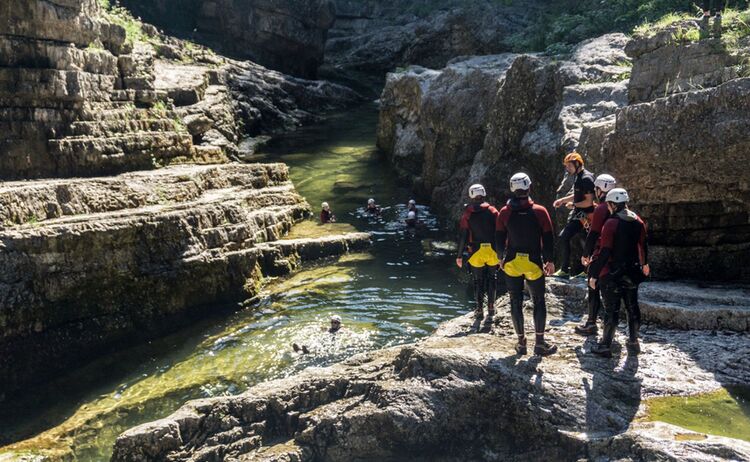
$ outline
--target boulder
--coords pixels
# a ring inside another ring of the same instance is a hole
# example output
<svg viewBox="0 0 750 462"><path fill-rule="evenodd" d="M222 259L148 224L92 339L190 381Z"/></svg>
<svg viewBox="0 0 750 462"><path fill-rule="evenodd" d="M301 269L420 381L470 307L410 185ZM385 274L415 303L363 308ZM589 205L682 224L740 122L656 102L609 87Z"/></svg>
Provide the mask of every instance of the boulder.
<svg viewBox="0 0 750 462"><path fill-rule="evenodd" d="M740 167L750 163L750 78L731 80L717 87L676 94L650 102L632 105L617 112L615 125L604 140L599 155L605 168L610 171L626 185L633 198L634 206L648 221L652 245L652 259L659 276L722 280L750 280L750 274L743 262L750 257L750 215L748 174Z"/></svg>

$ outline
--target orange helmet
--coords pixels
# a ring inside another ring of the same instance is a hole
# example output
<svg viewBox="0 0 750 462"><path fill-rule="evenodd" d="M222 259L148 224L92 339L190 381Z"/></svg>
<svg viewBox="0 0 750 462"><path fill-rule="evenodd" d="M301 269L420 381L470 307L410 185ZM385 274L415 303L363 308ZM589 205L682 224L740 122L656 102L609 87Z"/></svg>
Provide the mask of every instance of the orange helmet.
<svg viewBox="0 0 750 462"><path fill-rule="evenodd" d="M579 153L575 152L573 152L569 154L564 158L563 165L564 165L570 162L577 162L582 166L584 165L584 161L582 157Z"/></svg>

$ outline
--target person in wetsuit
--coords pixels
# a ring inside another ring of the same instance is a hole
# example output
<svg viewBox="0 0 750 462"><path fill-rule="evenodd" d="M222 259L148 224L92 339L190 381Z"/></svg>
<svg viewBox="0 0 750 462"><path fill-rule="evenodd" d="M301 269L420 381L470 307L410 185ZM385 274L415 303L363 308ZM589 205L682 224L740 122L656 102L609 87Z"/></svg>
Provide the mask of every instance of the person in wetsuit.
<svg viewBox="0 0 750 462"><path fill-rule="evenodd" d="M602 229L599 257L591 263L589 285L593 288L600 286L604 297L605 315L604 330L601 341L591 349L592 353L606 357L612 357L612 343L619 320L619 312L622 301L626 306L628 324L628 337L627 348L630 353L636 354L640 352L639 340L640 312L638 301L638 288L640 283L651 274L648 259L647 230L645 224L639 216L628 208L629 197L626 189L616 188L607 193L606 200L611 216Z"/></svg>
<svg viewBox="0 0 750 462"><path fill-rule="evenodd" d="M323 202L321 206L322 208L320 215L320 220L323 224L336 222L336 218L331 210L329 205L327 202Z"/></svg>
<svg viewBox="0 0 750 462"><path fill-rule="evenodd" d="M562 248L562 263L559 271L554 274L555 277L566 279L570 277L570 267L571 239L578 235L585 233L594 210L594 194L595 190L593 174L584 168L584 161L580 154L574 152L566 156L563 163L568 174L574 176L574 183L573 194L556 200L553 204L554 208L565 206L571 210L567 224L559 235Z"/></svg>
<svg viewBox="0 0 750 462"><path fill-rule="evenodd" d="M497 276L497 268L500 262L495 249L495 230L498 214L496 208L485 202L486 192L484 187L480 184L474 184L468 189L471 202L466 208L459 223L460 237L458 248L459 253L455 262L460 269L464 265L463 250L468 244L469 256L466 262L471 268L474 286L474 292L476 303L475 318L481 320L484 316L484 296L487 295L487 316L484 323L491 325L494 315L494 306L496 294Z"/></svg>
<svg viewBox="0 0 750 462"><path fill-rule="evenodd" d="M510 188L514 195L499 212L496 224L496 247L501 259L501 268L505 273L506 283L510 298L511 313L514 329L519 338L515 347L517 354L526 354L527 350L523 313L523 288L526 281L534 306L535 354L545 356L555 353L558 347L545 341L546 315L545 288L545 275L550 276L554 271L554 237L552 223L549 213L543 206L535 204L529 195L532 180L524 173L517 173L510 179Z"/></svg>
<svg viewBox="0 0 750 462"><path fill-rule="evenodd" d="M605 199L608 192L615 188L616 184L615 178L607 174L602 174L597 177L595 181L595 193L599 203L596 207L593 214L590 228L587 236L581 261L584 267L590 269L591 262L598 257L600 249L600 235L605 222L610 216L609 209ZM587 319L575 328L575 332L582 335L597 335L597 319L602 305L599 287L594 288L588 287L588 314Z"/></svg>
<svg viewBox="0 0 750 462"><path fill-rule="evenodd" d="M382 211L380 206L378 206L373 198L369 198L367 206L365 210L368 215L373 216L380 216L381 212Z"/></svg>
<svg viewBox="0 0 750 462"><path fill-rule="evenodd" d="M330 319L330 328L323 327L321 330L325 331L331 334L335 334L339 333L342 329L342 322L341 317L337 315L333 315ZM309 354L310 352L309 348L305 345L300 345L294 342L292 345L294 352L302 354Z"/></svg>

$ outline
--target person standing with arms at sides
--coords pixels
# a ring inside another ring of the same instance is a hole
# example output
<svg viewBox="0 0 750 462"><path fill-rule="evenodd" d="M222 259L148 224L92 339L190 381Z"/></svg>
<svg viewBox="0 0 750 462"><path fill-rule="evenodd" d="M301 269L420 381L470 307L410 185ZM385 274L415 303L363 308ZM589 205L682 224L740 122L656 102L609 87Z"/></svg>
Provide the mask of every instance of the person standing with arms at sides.
<svg viewBox="0 0 750 462"><path fill-rule="evenodd" d="M507 289L510 295L511 316L518 341L515 347L517 354L522 355L527 353L527 344L523 313L523 296L524 282L527 283L534 307L535 348L534 353L541 356L547 356L557 352L557 347L545 341L546 316L545 287L545 275L550 276L555 270L553 261L554 251L553 245L554 239L552 223L549 213L543 206L535 204L529 195L532 180L524 173L517 173L510 179L510 188L514 196L499 213L496 228L496 247L501 259L501 268L505 273Z"/></svg>
<svg viewBox="0 0 750 462"><path fill-rule="evenodd" d="M484 187L480 184L474 184L468 189L471 202L466 208L459 224L460 232L460 238L458 248L459 253L455 262L460 269L464 263L462 252L468 243L469 255L467 262L471 269L474 285L474 292L476 303L475 318L481 320L484 316L483 306L485 292L487 296L487 316L484 323L491 326L494 315L494 308L497 279L497 267L500 263L495 249L495 230L498 214L496 208L485 202L486 192Z"/></svg>
<svg viewBox="0 0 750 462"><path fill-rule="evenodd" d="M559 271L554 274L555 277L566 279L570 278L570 267L571 239L585 232L594 210L594 175L584 168L584 161L580 154L574 152L566 156L563 163L568 174L574 176L574 183L573 194L556 200L553 204L554 209L564 206L571 209L567 225L560 234L560 244L562 248L562 263Z"/></svg>
<svg viewBox="0 0 750 462"><path fill-rule="evenodd" d="M701 4L702 12L702 17L700 21L700 39L704 39L712 35L716 38L721 38L722 34L722 16L725 6L726 0L702 0ZM710 19L713 12L714 20L713 27L709 32Z"/></svg>
<svg viewBox="0 0 750 462"><path fill-rule="evenodd" d="M327 202L323 202L321 206L322 208L320 215L320 220L323 224L336 222L336 218L331 210L329 205Z"/></svg>
<svg viewBox="0 0 750 462"><path fill-rule="evenodd" d="M607 174L602 174L597 177L595 181L595 193L599 203L595 208L584 248L584 252L580 262L589 270L592 260L596 259L599 253L600 235L605 222L611 216L605 199L608 192L615 188L616 184L615 178ZM601 310L601 300L599 288L588 287L588 315L587 320L576 327L575 332L582 335L597 335L597 321L598 315Z"/></svg>
<svg viewBox="0 0 750 462"><path fill-rule="evenodd" d="M623 300L627 311L628 329L627 348L630 354L640 354L639 336L640 318L640 310L638 302L638 285L649 276L647 233L646 225L639 216L628 208L629 196L625 189L617 188L610 191L605 198L612 217L607 220L602 230L600 256L591 264L589 286L593 288L599 285L604 296L605 314L604 332L601 341L591 349L592 353L606 357L612 357L612 344L619 321L620 304Z"/></svg>

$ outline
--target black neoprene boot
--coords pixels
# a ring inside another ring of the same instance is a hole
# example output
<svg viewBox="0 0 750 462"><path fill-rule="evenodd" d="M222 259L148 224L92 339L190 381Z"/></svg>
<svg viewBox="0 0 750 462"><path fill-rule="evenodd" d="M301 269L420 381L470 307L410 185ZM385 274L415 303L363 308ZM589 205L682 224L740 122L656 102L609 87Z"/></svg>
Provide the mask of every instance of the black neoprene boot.
<svg viewBox="0 0 750 462"><path fill-rule="evenodd" d="M591 348L592 353L599 356L611 358L612 356L612 343L614 336L616 326L610 325L605 325L602 340Z"/></svg>

